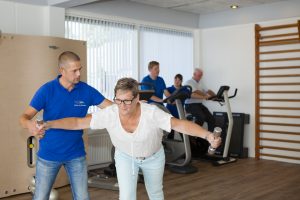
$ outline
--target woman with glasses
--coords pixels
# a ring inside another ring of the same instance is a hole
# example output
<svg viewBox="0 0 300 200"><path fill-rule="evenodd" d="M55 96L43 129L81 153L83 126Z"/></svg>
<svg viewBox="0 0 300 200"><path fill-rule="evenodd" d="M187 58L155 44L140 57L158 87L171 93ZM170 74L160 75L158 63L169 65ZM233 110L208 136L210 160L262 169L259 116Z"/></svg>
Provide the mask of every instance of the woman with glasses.
<svg viewBox="0 0 300 200"><path fill-rule="evenodd" d="M164 200L163 187L163 177L165 162L165 156L162 142L163 130L170 132L171 128L182 133L204 138L210 142L214 148L220 145L220 138L216 138L209 132L194 123L184 120L180 120L173 117L169 114L159 109L157 106L144 103L139 101L138 86L138 82L131 78L121 78L117 83L114 90L115 94L114 100L115 104L90 115L84 118L65 118L60 120L50 121L43 126L47 129L52 128L77 130L89 128L94 129L101 129L106 128L116 149L115 154L115 158L119 188L120 200L136 200L136 194L138 173L141 168L143 173L146 189L150 200Z"/></svg>

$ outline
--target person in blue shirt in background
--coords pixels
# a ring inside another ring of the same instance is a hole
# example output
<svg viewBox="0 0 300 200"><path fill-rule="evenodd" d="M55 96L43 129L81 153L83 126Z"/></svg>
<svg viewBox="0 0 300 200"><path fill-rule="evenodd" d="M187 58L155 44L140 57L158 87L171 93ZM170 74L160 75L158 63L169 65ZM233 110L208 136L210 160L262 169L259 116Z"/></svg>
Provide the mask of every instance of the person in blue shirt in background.
<svg viewBox="0 0 300 200"><path fill-rule="evenodd" d="M173 86L167 88L167 91L171 94L178 89L182 87L183 77L181 74L176 74L174 78L174 85L171 85ZM175 118L179 119L179 116L177 108L175 101L173 104L167 104L167 108L170 112ZM170 130L172 131L167 135L168 139L173 139L174 137L174 130ZM184 101L182 101L182 105L184 108Z"/></svg>
<svg viewBox="0 0 300 200"><path fill-rule="evenodd" d="M141 83L151 84L153 85L153 89L151 86L147 85L141 85L141 90L149 90L154 89L155 93L154 94L148 101L148 103L150 103L154 102L163 105L163 95L167 96L166 97L170 96L170 93L166 90L166 86L165 82L163 78L159 76L160 69L159 68L159 62L155 61L151 61L150 63L149 61L148 67L149 75L145 76L142 80Z"/></svg>
<svg viewBox="0 0 300 200"><path fill-rule="evenodd" d="M173 86L167 88L167 91L171 94L178 89L182 87L183 76L180 74L176 74L174 78L174 85L171 85ZM179 117L177 109L175 102L173 103L175 104L167 104L167 108L173 116L179 119ZM184 101L182 101L182 105L184 108Z"/></svg>
<svg viewBox="0 0 300 200"><path fill-rule="evenodd" d="M70 181L73 197L76 200L89 200L87 181L87 166L83 138L83 130L75 130L52 129L45 132L40 128L36 121L32 120L39 111L43 110L43 120L46 121L59 119L69 117L85 117L87 113L89 106L96 105L101 108L109 106L113 103L108 100L99 92L94 88L85 83L80 81L80 71L82 68L79 56L72 52L68 51L62 53L58 59L58 63L60 75L55 79L46 83L37 90L30 103L20 118L20 124L30 132L30 134L39 138L39 148L36 167L36 185L33 200L44 200L49 199L50 192L60 168L64 165Z"/></svg>

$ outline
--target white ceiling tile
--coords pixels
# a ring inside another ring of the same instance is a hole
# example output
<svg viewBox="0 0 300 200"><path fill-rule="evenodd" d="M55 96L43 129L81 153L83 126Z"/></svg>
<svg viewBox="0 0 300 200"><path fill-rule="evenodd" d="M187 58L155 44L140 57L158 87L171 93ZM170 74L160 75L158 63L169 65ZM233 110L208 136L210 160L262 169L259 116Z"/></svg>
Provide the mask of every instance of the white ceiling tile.
<svg viewBox="0 0 300 200"><path fill-rule="evenodd" d="M166 8L170 8L184 5L198 3L196 2L209 1L207 0L129 0L132 2L140 3L154 6Z"/></svg>
<svg viewBox="0 0 300 200"><path fill-rule="evenodd" d="M159 7L188 12L200 14L205 14L230 10L230 5L235 4L239 5L241 8L245 7L254 6L262 4L272 3L280 1L288 1L286 0L126 0L128 1L143 4ZM59 4L55 4L55 6L68 8L69 7L82 5L93 2L100 3L103 1L122 1L120 0L4 0L7 1L16 2L29 4L42 5L53 5L52 2L63 2Z"/></svg>
<svg viewBox="0 0 300 200"><path fill-rule="evenodd" d="M172 9L182 11L200 14L205 14L229 10L231 9L230 6L234 4L238 5L242 8L243 7L247 7L254 6L267 3L271 3L281 1L286 1L284 0L130 0L128 1L139 3L155 6L160 7Z"/></svg>

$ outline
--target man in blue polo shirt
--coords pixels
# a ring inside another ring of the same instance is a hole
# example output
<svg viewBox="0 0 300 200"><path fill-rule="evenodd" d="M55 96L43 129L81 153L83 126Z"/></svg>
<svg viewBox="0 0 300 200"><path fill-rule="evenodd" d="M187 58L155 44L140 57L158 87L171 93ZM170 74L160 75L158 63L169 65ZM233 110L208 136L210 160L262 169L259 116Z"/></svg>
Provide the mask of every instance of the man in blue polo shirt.
<svg viewBox="0 0 300 200"><path fill-rule="evenodd" d="M57 78L45 84L38 89L31 101L29 106L20 117L20 122L23 127L28 129L31 134L40 138L38 155L36 167L36 184L34 200L45 200L49 199L50 192L60 167L64 165L70 181L73 197L76 200L84 200L89 199L87 184L87 166L86 162L83 138L83 130L74 131L59 129L51 129L44 132L40 130L37 123L32 119L39 111L43 110L43 117L44 121L53 120L68 117L82 117L86 116L89 106L96 105L103 108L112 104L112 102L104 98L102 94L92 87L80 81L80 75L81 65L79 56L72 52L64 52L59 57L58 62L60 74Z"/></svg>
<svg viewBox="0 0 300 200"><path fill-rule="evenodd" d="M151 86L147 85L142 85L141 88L143 90L147 90L154 89L155 93L154 94L148 101L148 103L154 102L158 103L163 104L163 95L167 96L166 97L170 96L170 94L166 89L166 85L162 77L158 76L160 71L159 66L159 62L155 61L151 61L150 63L149 61L148 67L149 75L145 76L142 80L142 83L150 84L154 87L152 88Z"/></svg>

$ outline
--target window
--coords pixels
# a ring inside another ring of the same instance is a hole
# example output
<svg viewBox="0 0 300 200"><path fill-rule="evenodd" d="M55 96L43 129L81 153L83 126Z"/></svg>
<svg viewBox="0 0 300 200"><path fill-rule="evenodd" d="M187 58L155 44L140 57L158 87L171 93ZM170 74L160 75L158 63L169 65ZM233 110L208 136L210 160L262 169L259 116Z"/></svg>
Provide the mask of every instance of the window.
<svg viewBox="0 0 300 200"><path fill-rule="evenodd" d="M114 95L114 87L118 79L122 77L132 77L139 80L148 74L148 61L155 60L159 62L161 71L159 76L163 77L168 87L172 85L175 74L181 73L186 81L192 76L193 64L193 36L191 32L185 32L155 28L150 28L142 25L138 30L137 25L106 21L108 20L92 19L86 17L66 16L65 25L65 34L66 38L87 41L87 83L99 90L107 99L113 99ZM138 37L138 32L141 35Z"/></svg>
<svg viewBox="0 0 300 200"><path fill-rule="evenodd" d="M87 83L99 90L106 98L113 99L114 95L114 87L118 79L122 77L131 77L138 78L137 71L137 31L133 25L130 25L113 22L70 16L66 16L65 24L66 32L66 38L72 39L83 40L87 41Z"/></svg>
<svg viewBox="0 0 300 200"><path fill-rule="evenodd" d="M174 76L179 73L183 75L184 81L185 81L191 78L193 70L193 37L192 33L169 30L158 29L156 28L141 27L140 36L140 63L141 69L140 78L142 79L145 75L149 74L148 69L148 65L149 61L154 60L160 62L160 76L164 78L167 86L171 86L173 84Z"/></svg>

